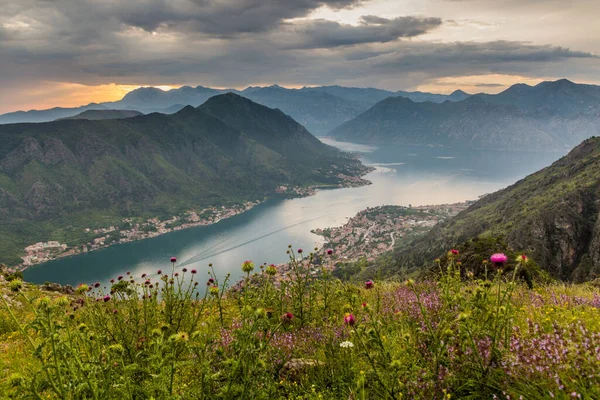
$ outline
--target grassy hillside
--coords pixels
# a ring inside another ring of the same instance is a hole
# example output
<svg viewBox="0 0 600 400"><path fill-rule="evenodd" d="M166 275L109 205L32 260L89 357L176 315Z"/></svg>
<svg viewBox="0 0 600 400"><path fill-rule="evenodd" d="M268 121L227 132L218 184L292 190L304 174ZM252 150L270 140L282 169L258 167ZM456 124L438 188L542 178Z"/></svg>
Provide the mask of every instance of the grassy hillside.
<svg viewBox="0 0 600 400"><path fill-rule="evenodd" d="M450 256L438 281L404 283L369 281L359 285L345 284L332 278L329 259L318 267L291 251L292 262L283 271L271 266L255 267L249 260L241 266L248 278L228 291L228 281L218 281L211 266L195 270L168 267L152 276L116 277L111 287L81 286L72 294L46 292L15 280L0 283L0 339L4 346L0 356L0 391L5 398L122 399L383 399L598 398L600 394L599 366L600 323L597 317L600 293L594 285L565 286L556 284L528 289L509 268L495 264L486 278L459 277L457 263L461 254ZM523 268L528 261L518 261L516 267Z"/></svg>
<svg viewBox="0 0 600 400"><path fill-rule="evenodd" d="M0 261L11 264L17 262L19 253L23 247L41 240L66 240L68 244L79 243L84 228L95 228L119 223L123 217L150 216L164 217L211 205L237 204L244 201L262 199L280 186L337 185L342 181L340 174L359 175L365 170L361 163L321 142L300 125L280 111L270 109L231 93L213 98L199 108L187 107L173 115L153 114L118 120L69 120L38 124L0 125L0 233L4 236L0 246Z"/></svg>
<svg viewBox="0 0 600 400"><path fill-rule="evenodd" d="M598 218L600 194L600 137L587 140L549 167L531 175L507 188L486 196L455 217L433 228L428 234L405 246L397 249L389 261L382 266L382 273L391 275L408 273L442 255L447 249L475 239L492 241L487 247L499 246L499 249L512 249L525 250L555 277L568 280L581 281L597 277L600 273L600 222Z"/></svg>

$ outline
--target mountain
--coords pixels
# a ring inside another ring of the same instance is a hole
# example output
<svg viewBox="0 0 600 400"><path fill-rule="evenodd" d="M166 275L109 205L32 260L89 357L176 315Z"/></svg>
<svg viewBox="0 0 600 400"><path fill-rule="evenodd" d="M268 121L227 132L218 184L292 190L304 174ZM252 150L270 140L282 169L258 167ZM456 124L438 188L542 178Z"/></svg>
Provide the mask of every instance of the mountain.
<svg viewBox="0 0 600 400"><path fill-rule="evenodd" d="M278 108L305 126L312 132L318 134L325 134L342 123L355 117L386 97L402 95L415 101L427 101L442 102L447 100L456 101L469 96L467 93L447 95L442 95L418 92L394 92L372 88L349 88L338 86L327 86L296 89L289 89L276 85L266 87L249 87L241 91L233 89L216 89L199 86L195 87L185 86L167 91L151 87L144 87L131 91L119 101L102 103L102 108L132 110L136 110L146 114L154 112L170 114L178 111L186 105L199 106L213 96L231 92L242 95L258 103L273 108ZM73 116L80 113L83 109L64 109L63 113L56 118L32 119L34 115L18 112L0 116L0 123L43 122Z"/></svg>
<svg viewBox="0 0 600 400"><path fill-rule="evenodd" d="M73 244L86 240L83 228L105 227L120 221L126 216L165 217L211 205L239 204L244 201L262 199L280 186L339 185L345 175L355 176L363 173L365 167L352 157L320 142L303 127L279 110L273 110L234 94L214 96L198 108L187 106L174 115L152 114L124 119L102 120L65 120L39 124L10 124L0 126L0 233L0 262L15 263L22 248L37 241L58 240Z"/></svg>
<svg viewBox="0 0 600 400"><path fill-rule="evenodd" d="M276 86L257 88L242 92L243 96L268 107L280 109L303 125L311 132L317 135L323 135L340 124L358 115L369 107L369 105L346 99L325 92L288 89Z"/></svg>
<svg viewBox="0 0 600 400"><path fill-rule="evenodd" d="M333 130L330 135L337 139L351 141L470 147L475 148L534 148L559 151L571 148L588 137L600 134L600 121L598 117L600 106L600 86L580 85L565 80L555 82L543 83L534 87L518 84L497 95L474 95L460 101L435 104L431 102L417 103L402 97L389 98L380 102L362 114ZM458 99L465 94L456 92L451 95Z"/></svg>
<svg viewBox="0 0 600 400"><path fill-rule="evenodd" d="M18 111L0 115L0 124L5 124L25 122L47 122L62 118L73 116L88 110L102 110L107 108L103 105L94 103L87 104L89 105L72 108L66 108L56 107L51 109L43 110Z"/></svg>
<svg viewBox="0 0 600 400"><path fill-rule="evenodd" d="M87 110L81 113L74 116L63 118L57 120L81 119L94 120L117 119L129 118L137 116L144 115L144 114L138 111L132 110L111 110L108 109L104 110Z"/></svg>
<svg viewBox="0 0 600 400"><path fill-rule="evenodd" d="M386 267L386 274L396 274L410 271L442 255L450 249L457 248L466 242L471 243L468 247L476 246L478 241L494 241L498 238L516 251L523 251L556 278L579 281L599 277L600 271L600 138L596 137L584 141L564 157L547 167L504 189L484 197L455 217L436 226L424 236L395 251L392 262Z"/></svg>

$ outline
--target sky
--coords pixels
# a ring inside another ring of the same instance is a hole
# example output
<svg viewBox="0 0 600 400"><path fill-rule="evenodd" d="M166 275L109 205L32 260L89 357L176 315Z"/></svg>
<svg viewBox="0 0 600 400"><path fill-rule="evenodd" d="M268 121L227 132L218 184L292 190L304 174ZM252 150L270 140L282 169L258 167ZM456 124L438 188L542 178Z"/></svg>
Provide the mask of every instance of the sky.
<svg viewBox="0 0 600 400"><path fill-rule="evenodd" d="M158 86L165 90L183 85L231 88L277 84L288 87L331 85L374 87L391 90L417 90L448 93L459 88L471 93L480 92L496 93L515 83L535 84L545 80L567 78L576 82L600 84L600 0L0 0L0 112L78 105L120 99L128 92L141 86Z"/></svg>

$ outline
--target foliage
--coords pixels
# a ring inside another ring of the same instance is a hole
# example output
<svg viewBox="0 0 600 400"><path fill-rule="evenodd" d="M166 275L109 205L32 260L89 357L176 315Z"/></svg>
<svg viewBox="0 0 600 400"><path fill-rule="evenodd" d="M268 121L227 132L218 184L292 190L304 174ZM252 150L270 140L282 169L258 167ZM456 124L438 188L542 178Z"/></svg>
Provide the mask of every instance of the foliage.
<svg viewBox="0 0 600 400"><path fill-rule="evenodd" d="M0 380L0 390L9 398L116 399L186 399L359 398L364 399L437 398L572 398L598 398L600 383L596 370L600 367L600 323L597 317L600 294L592 285L567 286L553 284L530 289L516 278L529 261L521 257L511 268L499 266L482 276L461 273L459 252L454 252L439 263L437 280L396 282L368 281L361 285L341 282L333 276L330 262L289 248L290 263L279 267L262 265L258 270L250 260L241 265L246 277L229 289L228 277L219 282L211 264L207 283L200 282L198 271L172 267L169 273L158 272L154 277L118 276L109 288L96 284L79 286L74 296L45 295L27 285L3 299L5 307L0 316L12 320L0 333L9 350L0 359L4 366Z"/></svg>

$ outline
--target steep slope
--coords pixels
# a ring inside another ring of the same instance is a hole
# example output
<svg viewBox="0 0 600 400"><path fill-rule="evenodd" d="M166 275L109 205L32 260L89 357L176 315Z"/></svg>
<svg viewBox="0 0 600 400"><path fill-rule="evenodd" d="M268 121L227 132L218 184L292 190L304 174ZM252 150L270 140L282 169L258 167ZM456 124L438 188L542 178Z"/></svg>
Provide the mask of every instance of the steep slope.
<svg viewBox="0 0 600 400"><path fill-rule="evenodd" d="M311 132L318 135L325 134L340 124L351 119L367 109L369 105L344 99L340 97L324 92L287 89L276 86L272 86L243 92L243 96L268 107L280 109L303 125Z"/></svg>
<svg viewBox="0 0 600 400"><path fill-rule="evenodd" d="M278 110L273 110L233 94L214 97L200 108L186 107L174 115L153 114L120 120L66 120L40 124L12 124L0 126L0 234L4 235L0 248L0 261L14 261L18 250L38 240L65 239L77 242L83 226L105 226L125 216L168 216L210 205L222 205L263 198L279 186L336 185L341 182L338 174L359 175L365 170L362 164L337 150L321 143L300 125Z"/></svg>
<svg viewBox="0 0 600 400"><path fill-rule="evenodd" d="M331 132L331 136L338 139L351 141L390 142L405 144L436 145L487 148L515 148L526 147L531 148L560 149L564 147L562 143L544 131L539 123L529 118L520 110L514 106L489 104L476 97L472 97L463 101L438 104L429 102L417 103L402 97L395 97L384 100L356 118L343 124Z"/></svg>
<svg viewBox="0 0 600 400"><path fill-rule="evenodd" d="M114 109L110 110L109 109L105 110L88 110L74 116L63 118L57 120L71 120L76 119L97 120L114 119L118 119L129 118L137 116L144 115L144 114L138 111L132 110L118 110Z"/></svg>
<svg viewBox="0 0 600 400"><path fill-rule="evenodd" d="M345 140L472 147L477 148L498 148L509 149L517 147L537 148L547 150L562 150L571 148L586 138L598 134L600 127L598 116L600 101L600 86L574 84L566 80L546 82L533 87L521 84L516 85L497 95L475 95L456 102L447 101L440 104L412 102L403 98L390 98L382 101L354 119L345 123L331 132L331 136ZM464 93L454 93L455 98L461 98Z"/></svg>
<svg viewBox="0 0 600 400"><path fill-rule="evenodd" d="M579 281L600 276L600 161L600 138L592 138L583 142L567 155L550 166L531 175L507 188L486 196L455 217L437 226L425 236L395 251L393 262L387 266L386 273L392 274L411 270L442 255L445 251L474 238L501 237L515 250L528 252L537 263L557 278Z"/></svg>

